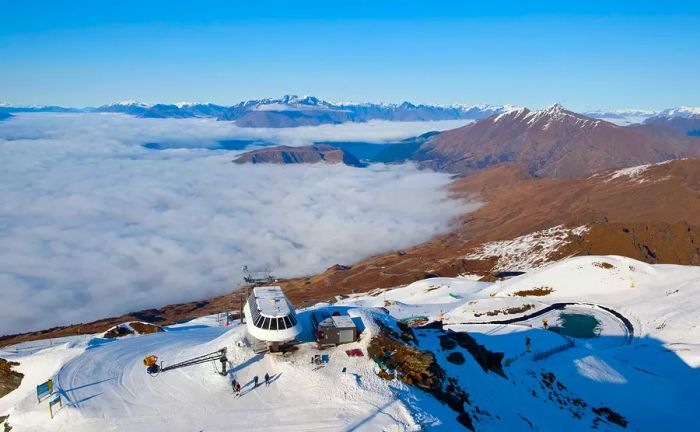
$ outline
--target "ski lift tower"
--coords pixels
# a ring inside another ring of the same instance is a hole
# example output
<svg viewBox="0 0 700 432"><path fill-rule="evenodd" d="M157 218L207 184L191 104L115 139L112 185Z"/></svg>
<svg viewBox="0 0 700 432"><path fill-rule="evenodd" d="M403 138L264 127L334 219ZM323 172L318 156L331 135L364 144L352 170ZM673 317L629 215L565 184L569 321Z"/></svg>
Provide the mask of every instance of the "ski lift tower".
<svg viewBox="0 0 700 432"><path fill-rule="evenodd" d="M257 286L261 286L268 285L275 282L276 280L273 276L271 270L267 268L260 270L249 270L248 266L244 265L242 269L243 277L245 283L242 288L243 294L240 298L240 306L239 313L241 323L245 323L245 318L243 310L251 289Z"/></svg>
<svg viewBox="0 0 700 432"><path fill-rule="evenodd" d="M242 269L243 271L243 278L247 285L252 286L262 285L274 282L275 280L271 273L271 270L267 269L253 271L249 271L248 266L244 265Z"/></svg>

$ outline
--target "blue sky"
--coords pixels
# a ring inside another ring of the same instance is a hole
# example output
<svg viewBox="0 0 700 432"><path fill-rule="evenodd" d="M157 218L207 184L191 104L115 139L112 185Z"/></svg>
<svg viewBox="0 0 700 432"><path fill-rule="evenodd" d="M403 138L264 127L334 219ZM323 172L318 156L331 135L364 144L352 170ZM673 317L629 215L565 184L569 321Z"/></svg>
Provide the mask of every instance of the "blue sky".
<svg viewBox="0 0 700 432"><path fill-rule="evenodd" d="M630 107L658 109L677 105L700 105L700 2L665 1L511 2L389 2L278 2L264 1L246 2L172 1L164 2L10 1L0 0L0 100L21 104L97 105L124 99L159 102L197 101L230 104L245 99L280 96L286 93L309 94L331 100L448 103L507 103L538 108L556 101L577 110Z"/></svg>

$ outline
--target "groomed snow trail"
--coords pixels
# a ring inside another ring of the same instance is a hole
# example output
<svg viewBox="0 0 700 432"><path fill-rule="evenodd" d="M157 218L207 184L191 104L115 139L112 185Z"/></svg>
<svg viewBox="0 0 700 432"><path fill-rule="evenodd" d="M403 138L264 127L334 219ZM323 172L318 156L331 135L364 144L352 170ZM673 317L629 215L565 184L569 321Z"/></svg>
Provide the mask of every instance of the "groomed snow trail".
<svg viewBox="0 0 700 432"><path fill-rule="evenodd" d="M348 358L341 349L323 352L331 355L331 363L315 371L308 359L316 350L302 346L293 356L256 355L239 343L244 332L241 327L229 328L192 326L193 328L134 337L98 344L66 363L56 375L56 383L65 405L53 421L49 421L46 406L26 401L23 412L12 414L12 424L19 430L40 431L50 427L58 431L133 430L143 429L177 431L209 430L213 431L236 430L313 431L338 430L387 430L402 431L416 429L411 414L394 395L387 382L374 375L372 363L365 358L357 359ZM231 371L228 377L217 375L215 369L219 364L207 363L165 372L153 378L146 373L141 359L149 354L156 354L167 365L224 347L228 348ZM231 380L234 376L242 385L242 396L236 399L231 389ZM270 386L265 386L263 378L266 372L272 377ZM253 388L252 380L257 374L261 384ZM342 366L348 369L346 373L341 373Z"/></svg>

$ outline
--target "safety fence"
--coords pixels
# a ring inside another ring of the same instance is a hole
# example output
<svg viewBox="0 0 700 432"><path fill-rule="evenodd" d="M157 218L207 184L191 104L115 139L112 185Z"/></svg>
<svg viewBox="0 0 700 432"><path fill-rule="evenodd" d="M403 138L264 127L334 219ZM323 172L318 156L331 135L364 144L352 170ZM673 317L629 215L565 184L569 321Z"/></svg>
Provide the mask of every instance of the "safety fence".
<svg viewBox="0 0 700 432"><path fill-rule="evenodd" d="M527 354L525 351L513 357L507 358L504 363L506 367L508 367L512 365L515 361L521 358Z"/></svg>
<svg viewBox="0 0 700 432"><path fill-rule="evenodd" d="M554 354L565 350L575 346L575 341L570 338L566 338L566 343L563 344L544 351L538 351L533 354L533 360L536 361L543 359L550 356Z"/></svg>

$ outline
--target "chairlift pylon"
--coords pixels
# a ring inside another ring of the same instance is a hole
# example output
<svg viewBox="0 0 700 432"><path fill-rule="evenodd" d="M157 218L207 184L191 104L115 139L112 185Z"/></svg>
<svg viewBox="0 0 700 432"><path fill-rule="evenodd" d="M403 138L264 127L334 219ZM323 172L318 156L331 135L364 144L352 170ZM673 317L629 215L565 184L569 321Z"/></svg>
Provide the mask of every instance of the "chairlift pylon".
<svg viewBox="0 0 700 432"><path fill-rule="evenodd" d="M271 283L275 280L271 273L271 270L267 269L251 271L249 270L247 265L244 265L242 269L243 273L243 278L246 283L250 285L257 285Z"/></svg>

